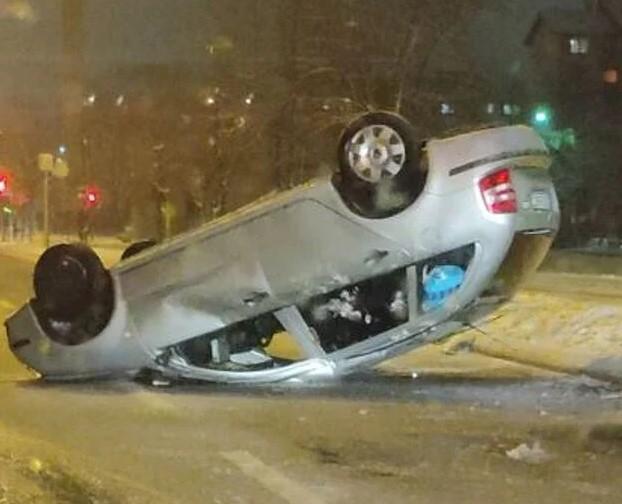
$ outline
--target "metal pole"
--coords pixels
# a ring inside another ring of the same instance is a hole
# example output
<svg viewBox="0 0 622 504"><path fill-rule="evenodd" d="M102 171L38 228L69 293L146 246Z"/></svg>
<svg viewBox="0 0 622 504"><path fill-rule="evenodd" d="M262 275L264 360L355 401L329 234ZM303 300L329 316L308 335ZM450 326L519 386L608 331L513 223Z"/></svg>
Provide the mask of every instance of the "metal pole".
<svg viewBox="0 0 622 504"><path fill-rule="evenodd" d="M172 222L172 218L170 204L168 201L163 205L164 209L164 239L167 240L171 237Z"/></svg>
<svg viewBox="0 0 622 504"><path fill-rule="evenodd" d="M43 196L44 204L44 247L47 249L50 245L49 215L49 180L50 174L47 170L44 173L44 192Z"/></svg>

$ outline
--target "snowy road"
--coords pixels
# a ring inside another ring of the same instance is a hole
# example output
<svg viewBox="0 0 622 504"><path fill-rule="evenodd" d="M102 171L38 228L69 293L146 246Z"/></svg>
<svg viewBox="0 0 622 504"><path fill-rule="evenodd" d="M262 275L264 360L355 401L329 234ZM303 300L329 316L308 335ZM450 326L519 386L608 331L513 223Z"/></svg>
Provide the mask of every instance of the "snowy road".
<svg viewBox="0 0 622 504"><path fill-rule="evenodd" d="M622 485L618 476L622 470L622 396L616 390L585 379L533 375L514 372L482 377L451 379L369 374L324 387L247 389L210 386L187 386L168 389L149 389L130 383L75 384L70 386L7 382L8 378L25 375L4 350L0 355L0 442L0 503L248 503L348 503L352 502L483 503L549 503L619 502ZM28 296L31 265L27 262L0 258L0 311L10 310Z"/></svg>
<svg viewBox="0 0 622 504"><path fill-rule="evenodd" d="M326 389L265 389L252 392L211 387L187 387L171 390L150 390L124 383L64 386L0 385L1 412L0 484L8 496L25 486L8 480L12 470L42 494L38 502L216 502L228 503L465 502L507 502L617 502L622 488L618 475L622 467L622 421L619 411L622 401L616 393L576 379L547 382L408 382L402 379L369 377Z"/></svg>

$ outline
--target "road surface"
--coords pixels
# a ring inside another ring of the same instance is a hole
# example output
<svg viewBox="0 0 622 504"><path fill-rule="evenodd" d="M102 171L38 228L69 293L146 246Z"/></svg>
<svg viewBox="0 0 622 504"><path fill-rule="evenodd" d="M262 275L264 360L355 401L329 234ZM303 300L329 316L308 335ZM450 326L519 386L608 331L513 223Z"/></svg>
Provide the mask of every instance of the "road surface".
<svg viewBox="0 0 622 504"><path fill-rule="evenodd" d="M154 390L131 383L117 382L56 385L9 380L28 376L4 352L0 357L0 465L0 503L306 503L348 503L352 502L423 503L556 503L619 503L622 485L618 476L622 470L622 396L614 389L588 379L559 376L516 379L508 375L481 379L436 379L368 373L329 386L246 389L217 386L187 386ZM31 266L28 262L0 257L0 309L5 311L28 297Z"/></svg>

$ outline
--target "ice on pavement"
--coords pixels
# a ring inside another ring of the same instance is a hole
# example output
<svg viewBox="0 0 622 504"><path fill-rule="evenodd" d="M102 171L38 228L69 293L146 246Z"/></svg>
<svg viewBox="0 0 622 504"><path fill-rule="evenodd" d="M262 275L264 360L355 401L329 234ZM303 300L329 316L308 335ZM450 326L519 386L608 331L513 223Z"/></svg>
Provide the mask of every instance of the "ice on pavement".
<svg viewBox="0 0 622 504"><path fill-rule="evenodd" d="M497 312L489 323L482 326L486 333L514 345L523 343L537 348L552 347L559 348L560 352L574 351L586 356L612 355L612 348L622 342L622 303L617 299L583 295L559 295L547 292L531 291L523 291L518 294L514 301Z"/></svg>
<svg viewBox="0 0 622 504"><path fill-rule="evenodd" d="M535 441L531 446L525 443L521 444L515 448L506 451L506 455L511 459L529 464L541 464L552 460L554 457L543 449L539 441Z"/></svg>

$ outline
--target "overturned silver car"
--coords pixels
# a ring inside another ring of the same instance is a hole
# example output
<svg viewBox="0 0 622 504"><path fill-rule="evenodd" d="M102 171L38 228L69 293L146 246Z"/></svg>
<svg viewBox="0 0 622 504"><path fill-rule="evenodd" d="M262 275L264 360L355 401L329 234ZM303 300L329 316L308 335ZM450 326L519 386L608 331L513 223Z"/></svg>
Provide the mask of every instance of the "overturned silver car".
<svg viewBox="0 0 622 504"><path fill-rule="evenodd" d="M45 252L34 269L35 297L6 321L10 347L19 359L47 379L64 380L138 374L146 370L169 377L236 383L257 383L340 376L380 362L468 327L511 298L523 279L538 267L548 250L559 226L559 206L548 171L550 160L541 138L530 128L519 126L484 129L417 145L408 122L396 115L379 112L363 115L345 130L339 146L339 169L335 175L265 199L191 232L154 247L134 246L119 264L107 271L92 250L80 245L58 245Z"/></svg>

